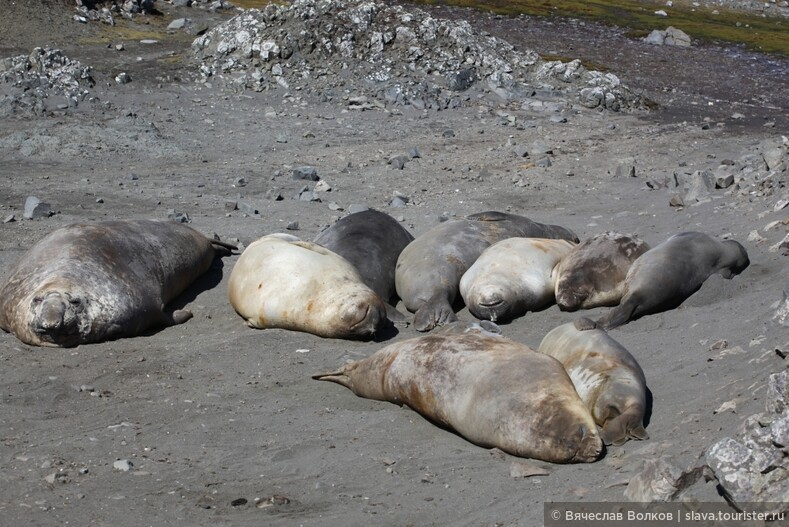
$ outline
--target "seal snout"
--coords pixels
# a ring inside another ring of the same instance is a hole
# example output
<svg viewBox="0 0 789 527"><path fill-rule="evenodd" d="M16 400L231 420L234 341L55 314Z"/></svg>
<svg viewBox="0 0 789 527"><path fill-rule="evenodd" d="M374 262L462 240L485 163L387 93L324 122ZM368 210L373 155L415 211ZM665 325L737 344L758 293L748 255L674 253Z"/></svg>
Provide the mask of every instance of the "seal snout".
<svg viewBox="0 0 789 527"><path fill-rule="evenodd" d="M34 298L33 303L34 316L31 324L35 333L39 335L48 335L52 337L63 335L71 335L77 333L78 325L74 304L78 304L78 300L72 300L62 293L53 291L39 297Z"/></svg>
<svg viewBox="0 0 789 527"><path fill-rule="evenodd" d="M577 452L572 461L583 462L591 462L597 460L600 456L603 450L603 443L596 426L591 428L585 425L580 425L579 430L580 437Z"/></svg>
<svg viewBox="0 0 789 527"><path fill-rule="evenodd" d="M504 295L503 291L498 288L491 288L489 287L475 293L469 304L469 308L472 313L480 319L489 320L494 322L507 313L508 303Z"/></svg>
<svg viewBox="0 0 789 527"><path fill-rule="evenodd" d="M350 322L349 329L353 334L361 336L373 335L379 327L381 327L387 318L384 307L377 302L371 302L363 300L359 300L348 307L346 314L347 318Z"/></svg>

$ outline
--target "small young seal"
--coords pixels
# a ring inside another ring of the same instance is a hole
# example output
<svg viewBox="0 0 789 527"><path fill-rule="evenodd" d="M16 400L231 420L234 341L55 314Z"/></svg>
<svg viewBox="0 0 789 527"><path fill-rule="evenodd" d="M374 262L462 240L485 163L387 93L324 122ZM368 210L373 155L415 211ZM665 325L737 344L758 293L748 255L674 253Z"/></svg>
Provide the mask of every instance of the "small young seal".
<svg viewBox="0 0 789 527"><path fill-rule="evenodd" d="M602 442L590 413L578 396L567 373L558 361L503 337L473 331L468 333L423 336L391 344L365 359L350 363L333 372L314 375L315 379L338 383L352 390L358 396L408 406L435 424L453 430L471 442L487 448L496 447L513 455L560 463L596 461L602 450Z"/></svg>
<svg viewBox="0 0 789 527"><path fill-rule="evenodd" d="M71 225L52 232L30 249L11 270L5 283L0 290L0 328L13 333L22 341L30 345L67 347L139 334L149 328L183 323L193 315L185 310L168 311L164 307L211 267L216 254L229 254L231 246L208 238L188 226L176 222L149 220L128 220Z"/></svg>
<svg viewBox="0 0 789 527"><path fill-rule="evenodd" d="M622 297L626 275L633 262L650 248L648 244L635 236L611 232L606 232L583 241L567 254L556 268L556 282L555 291L556 303L562 311L575 311L579 309L589 309L601 306L616 306Z"/></svg>
<svg viewBox="0 0 789 527"><path fill-rule="evenodd" d="M397 305L395 285L395 267L400 253L414 238L399 222L384 212L370 209L346 216L317 236L313 242L340 255L350 262L359 272L364 282L384 300L392 305Z"/></svg>
<svg viewBox="0 0 789 527"><path fill-rule="evenodd" d="M595 421L602 429L601 436L605 445L621 445L629 439L649 439L644 427L644 416L647 409L647 389L644 373L634 357L627 350L604 331L596 328L595 323L586 317L573 322L559 326L548 333L541 342L538 351L555 358L564 366L572 381L578 394L589 409Z"/></svg>
<svg viewBox="0 0 789 527"><path fill-rule="evenodd" d="M415 314L414 327L419 331L428 331L439 325L458 320L452 307L458 295L458 287L461 277L487 247L503 239L514 237L533 237L570 240L577 243L578 239L573 232L561 226L541 224L522 216L492 211L470 215L464 219L444 222L418 237L405 248L398 259L395 278L397 292L407 309Z"/></svg>
<svg viewBox="0 0 789 527"><path fill-rule="evenodd" d="M284 234L272 234L261 238L249 245L239 258L229 278L229 300L236 312L253 328L279 328L307 332L327 338L369 338L387 323L385 302L364 283L357 270L347 260L327 249L313 243L301 241L297 237Z"/></svg>
<svg viewBox="0 0 789 527"><path fill-rule="evenodd" d="M512 319L523 315L528 311L536 311L554 303L554 268L564 256L574 247L573 243L563 239L525 238L510 238L496 243L484 250L480 256L461 278L459 285L459 291L470 311L476 318L493 321Z"/></svg>
<svg viewBox="0 0 789 527"><path fill-rule="evenodd" d="M664 242L643 254L632 265L625 278L625 287L621 303L598 320L597 325L606 330L612 329L645 315L665 311L676 307L701 288L705 280L715 272L729 280L748 267L750 262L745 247L733 240L718 241L703 233L697 232L682 232L674 235Z"/></svg>

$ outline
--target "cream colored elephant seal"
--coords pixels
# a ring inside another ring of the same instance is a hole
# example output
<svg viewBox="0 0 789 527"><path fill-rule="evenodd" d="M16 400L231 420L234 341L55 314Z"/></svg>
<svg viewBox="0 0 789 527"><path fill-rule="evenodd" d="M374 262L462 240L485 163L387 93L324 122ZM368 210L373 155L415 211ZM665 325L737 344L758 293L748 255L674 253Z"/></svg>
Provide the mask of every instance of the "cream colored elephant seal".
<svg viewBox="0 0 789 527"><path fill-rule="evenodd" d="M249 245L239 258L229 278L229 301L238 314L253 328L279 328L306 332L329 338L369 338L388 323L384 301L365 284L354 266L337 254L316 244L285 234L272 234L261 238Z"/></svg>
<svg viewBox="0 0 789 527"><path fill-rule="evenodd" d="M546 307L554 302L555 277L554 269L563 257L570 252L575 244L563 239L523 238L518 237L503 240L487 248L461 278L459 286L460 293L470 312L479 319L494 321L512 319L523 315L528 311L536 311Z"/></svg>
<svg viewBox="0 0 789 527"><path fill-rule="evenodd" d="M513 455L559 463L592 462L600 456L603 446L596 426L588 410L579 397L562 365L553 358L537 353L525 345L483 332L472 331L468 333L423 336L391 344L365 359L350 363L333 372L318 374L312 378L338 383L350 389L358 396L408 406L435 424L452 430L473 443L488 448L495 447Z"/></svg>
<svg viewBox="0 0 789 527"><path fill-rule="evenodd" d="M630 352L601 329L596 328L595 323L588 318L580 318L575 322L562 325L552 330L544 338L537 351L555 358L564 366L572 381L578 394L590 410L595 421L602 429L601 436L605 444L621 445L629 439L649 439L644 427L644 417L647 410L647 388L644 374L640 366Z"/></svg>

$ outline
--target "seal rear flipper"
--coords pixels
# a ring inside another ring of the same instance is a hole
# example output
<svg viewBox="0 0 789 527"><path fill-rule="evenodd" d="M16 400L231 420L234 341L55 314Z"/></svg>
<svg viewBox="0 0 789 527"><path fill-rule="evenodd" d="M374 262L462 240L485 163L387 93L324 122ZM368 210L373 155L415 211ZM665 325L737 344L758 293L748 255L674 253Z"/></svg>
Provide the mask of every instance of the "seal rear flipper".
<svg viewBox="0 0 789 527"><path fill-rule="evenodd" d="M344 369L343 369L332 372L322 373L312 375L312 379L323 381L327 381L336 383L345 386L353 391L353 383L351 379L346 374Z"/></svg>
<svg viewBox="0 0 789 527"><path fill-rule="evenodd" d="M228 256L234 253L232 251L238 251L238 246L222 241L217 238L210 239L210 241L214 249L216 255L221 256Z"/></svg>
<svg viewBox="0 0 789 527"><path fill-rule="evenodd" d="M628 323L630 321L637 308L637 304L633 302L625 302L614 308L613 308L595 322L598 327L607 331Z"/></svg>

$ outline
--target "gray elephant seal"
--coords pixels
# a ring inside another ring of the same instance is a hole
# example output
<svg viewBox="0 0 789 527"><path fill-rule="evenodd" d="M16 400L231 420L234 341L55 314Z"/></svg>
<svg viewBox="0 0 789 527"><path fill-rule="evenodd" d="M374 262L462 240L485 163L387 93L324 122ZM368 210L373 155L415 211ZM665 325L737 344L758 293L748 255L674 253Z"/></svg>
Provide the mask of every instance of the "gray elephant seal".
<svg viewBox="0 0 789 527"><path fill-rule="evenodd" d="M733 240L718 241L703 233L697 232L684 232L672 236L666 241L643 254L632 265L626 276L624 293L620 304L612 309L597 321L597 325L607 330L614 328L645 315L664 311L675 308L694 293L699 290L708 277L717 273L729 280L748 267L750 262L745 247Z"/></svg>
<svg viewBox="0 0 789 527"><path fill-rule="evenodd" d="M506 238L517 237L532 237L570 240L577 243L578 239L573 232L561 226L541 224L522 216L492 211L470 215L464 219L444 222L418 237L405 248L398 259L395 278L397 292L407 309L415 314L414 325L418 331L428 331L439 325L458 320L452 307L458 295L458 288L461 277L487 247Z"/></svg>
<svg viewBox="0 0 789 527"><path fill-rule="evenodd" d="M313 242L340 255L350 262L358 270L363 281L385 301L393 305L397 304L395 284L395 268L401 252L414 238L399 222L387 214L376 210L366 210L346 216L317 236Z"/></svg>
<svg viewBox="0 0 789 527"><path fill-rule="evenodd" d="M574 311L580 309L589 309L601 306L613 306L618 304L624 291L626 275L633 262L650 248L648 244L634 236L612 232L606 232L583 241L569 252L561 261L556 269L555 296L557 304L562 311Z"/></svg>
<svg viewBox="0 0 789 527"><path fill-rule="evenodd" d="M362 281L361 276L351 263L328 249L286 234L273 234L261 238L249 245L238 259L230 275L228 287L229 301L238 314L253 328L279 328L306 332L329 338L369 338L388 323L384 301Z"/></svg>
<svg viewBox="0 0 789 527"><path fill-rule="evenodd" d="M210 268L216 254L229 254L231 246L211 240L188 226L179 223L151 220L130 220L71 225L54 231L37 243L17 262L0 290L0 328L13 333L22 341L30 345L67 347L139 334L149 328L183 323L191 317L191 313L184 310L168 311L164 307Z"/></svg>
<svg viewBox="0 0 789 527"><path fill-rule="evenodd" d="M516 237L500 241L487 248L463 275L459 284L459 291L470 312L479 319L494 321L512 319L523 315L528 311L536 311L546 307L554 302L554 269L564 256L572 250L575 244L563 239L525 238Z"/></svg>
<svg viewBox="0 0 789 527"><path fill-rule="evenodd" d="M538 351L555 358L564 366L572 381L578 394L589 409L595 421L602 428L601 435L604 444L621 445L629 439L649 439L644 427L644 416L647 409L647 389L644 373L634 357L620 344L586 318L581 318L574 323L564 324L550 331L541 342Z"/></svg>
<svg viewBox="0 0 789 527"><path fill-rule="evenodd" d="M535 352L528 347L502 337L472 332L461 334L423 336L391 344L365 359L347 364L337 371L315 375L315 379L336 382L351 389L358 396L408 406L434 423L454 431L471 442L487 448L496 447L513 455L559 463L592 462L599 457L603 446L596 426L587 408L579 398L564 368L555 359Z"/></svg>

